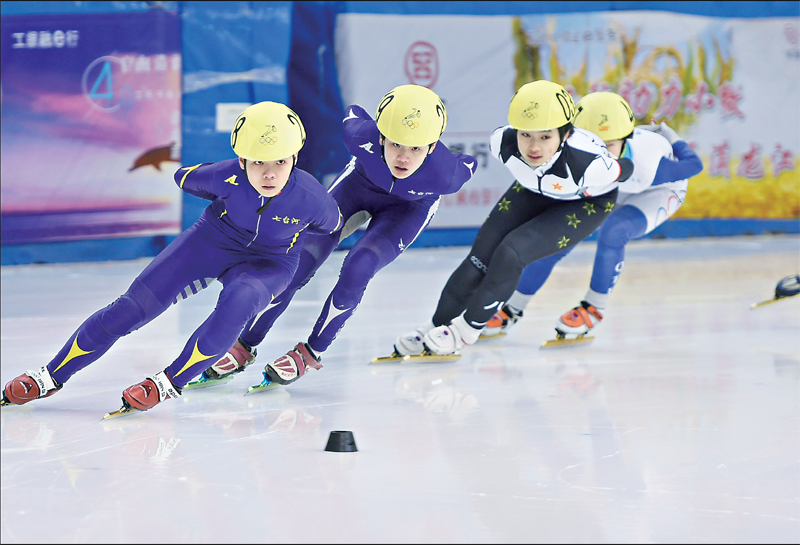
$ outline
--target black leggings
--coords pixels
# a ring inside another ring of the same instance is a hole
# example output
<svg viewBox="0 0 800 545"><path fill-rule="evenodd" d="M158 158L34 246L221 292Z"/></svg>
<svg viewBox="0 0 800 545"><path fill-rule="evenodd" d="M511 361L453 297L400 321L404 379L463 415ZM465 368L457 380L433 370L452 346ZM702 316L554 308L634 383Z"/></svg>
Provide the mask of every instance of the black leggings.
<svg viewBox="0 0 800 545"><path fill-rule="evenodd" d="M514 292L524 269L528 264L576 245L598 228L613 210L617 197L617 190L595 197L569 201L553 199L531 191L515 182L499 200L480 229L468 256L451 275L443 290L433 317L433 324L437 326L447 324L466 309L465 320L474 327L480 329Z"/></svg>

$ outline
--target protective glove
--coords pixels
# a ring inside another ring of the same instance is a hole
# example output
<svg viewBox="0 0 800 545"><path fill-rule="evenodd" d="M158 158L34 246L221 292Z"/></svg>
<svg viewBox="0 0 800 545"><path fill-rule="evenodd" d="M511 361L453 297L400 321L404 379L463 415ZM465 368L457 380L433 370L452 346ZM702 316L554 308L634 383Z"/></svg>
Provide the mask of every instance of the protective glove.
<svg viewBox="0 0 800 545"><path fill-rule="evenodd" d="M655 124L638 126L637 128L650 131L659 134L663 136L668 140L671 145L675 142L679 140L683 140L673 129L666 125L666 123L662 121L659 125Z"/></svg>

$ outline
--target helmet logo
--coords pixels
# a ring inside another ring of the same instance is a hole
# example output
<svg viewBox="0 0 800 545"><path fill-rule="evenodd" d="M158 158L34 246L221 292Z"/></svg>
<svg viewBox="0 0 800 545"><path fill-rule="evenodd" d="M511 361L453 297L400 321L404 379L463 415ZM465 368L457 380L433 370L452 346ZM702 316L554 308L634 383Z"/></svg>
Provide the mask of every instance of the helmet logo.
<svg viewBox="0 0 800 545"><path fill-rule="evenodd" d="M442 127L440 133L440 138L443 133L445 129L446 121L446 116L443 103L442 103L441 98L436 106L436 112L438 116L442 119Z"/></svg>
<svg viewBox="0 0 800 545"><path fill-rule="evenodd" d="M286 115L290 123L297 125L300 131L301 141L301 145L305 143L306 139L306 135L304 127L295 113L293 112Z"/></svg>
<svg viewBox="0 0 800 545"><path fill-rule="evenodd" d="M419 122L413 119L416 118L420 118L421 114L420 110L416 108L412 108L412 113L404 117L401 124L411 129L415 129L419 127Z"/></svg>
<svg viewBox="0 0 800 545"><path fill-rule="evenodd" d="M274 134L277 130L276 125L268 125L266 130L261 136L259 140L260 144L270 145L274 144L278 142L278 138Z"/></svg>
<svg viewBox="0 0 800 545"><path fill-rule="evenodd" d="M390 93L384 96L379 105L377 110L376 121L380 118L384 110L391 102L394 98L394 95Z"/></svg>
<svg viewBox="0 0 800 545"><path fill-rule="evenodd" d="M528 108L522 110L522 116L530 119L534 119L538 117L538 113L533 111L539 108L538 102L531 102Z"/></svg>
<svg viewBox="0 0 800 545"><path fill-rule="evenodd" d="M635 117L631 109L627 103L624 99L621 103L627 112L628 113L629 121L633 122L635 118Z"/></svg>
<svg viewBox="0 0 800 545"><path fill-rule="evenodd" d="M608 116L605 114L601 114L601 118L599 124L598 123L599 131L603 132L610 130L610 126L607 124L608 120Z"/></svg>
<svg viewBox="0 0 800 545"><path fill-rule="evenodd" d="M238 133L244 124L246 120L246 116L241 116L236 122L236 124L232 132L231 140L231 144L233 148L235 148L238 140Z"/></svg>
<svg viewBox="0 0 800 545"><path fill-rule="evenodd" d="M575 106L571 96L566 90L561 90L556 93L556 96L560 105L561 105L564 115L569 122L573 119L575 112Z"/></svg>

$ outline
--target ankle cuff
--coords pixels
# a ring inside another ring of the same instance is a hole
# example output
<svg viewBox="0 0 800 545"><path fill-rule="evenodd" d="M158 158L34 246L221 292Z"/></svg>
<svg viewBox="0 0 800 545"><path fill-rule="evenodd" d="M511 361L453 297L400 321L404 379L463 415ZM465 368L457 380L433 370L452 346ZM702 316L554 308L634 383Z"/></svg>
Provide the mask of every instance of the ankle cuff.
<svg viewBox="0 0 800 545"><path fill-rule="evenodd" d="M154 382L157 388L160 402L170 398L178 398L181 394L181 389L174 385L164 370L153 376L148 378Z"/></svg>
<svg viewBox="0 0 800 545"><path fill-rule="evenodd" d="M52 390L56 390L60 388L50 374L46 366L42 366L39 370L33 371L28 371L27 374L36 382L39 389L39 397L43 397Z"/></svg>
<svg viewBox="0 0 800 545"><path fill-rule="evenodd" d="M462 314L452 320L450 324L451 328L454 329L464 343L468 345L474 344L478 339L480 337L481 329L477 329L469 325Z"/></svg>

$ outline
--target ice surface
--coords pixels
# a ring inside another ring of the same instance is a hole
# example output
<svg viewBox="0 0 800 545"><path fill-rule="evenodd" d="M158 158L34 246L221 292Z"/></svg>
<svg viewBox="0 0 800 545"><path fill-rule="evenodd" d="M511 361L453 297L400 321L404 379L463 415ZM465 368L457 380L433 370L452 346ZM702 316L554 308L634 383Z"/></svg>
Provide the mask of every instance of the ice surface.
<svg viewBox="0 0 800 545"><path fill-rule="evenodd" d="M794 235L635 241L628 245L625 268L592 345L541 351L538 345L551 337L556 318L580 301L588 287L595 244L585 242L561 262L508 336L466 347L459 363L369 365L372 357L389 354L396 336L429 320L445 281L469 248L411 249L375 276L358 310L323 358L323 367L287 387L248 396L243 392L260 381L263 365L307 338L346 254L337 251L299 295L261 346L257 362L226 385L191 391L142 414L101 422L102 414L119 408L121 390L168 365L215 304L219 283L171 308L156 320L119 341L103 358L77 374L53 397L2 409L2 509L0 535L3 543L52 542L342 542L643 542L796 543L800 540L800 297L751 310L750 304L771 297L778 279L800 271L800 237ZM46 364L84 319L119 296L149 260L2 267L2 385L25 370ZM337 453L324 450L331 430L352 430L359 452Z"/></svg>

